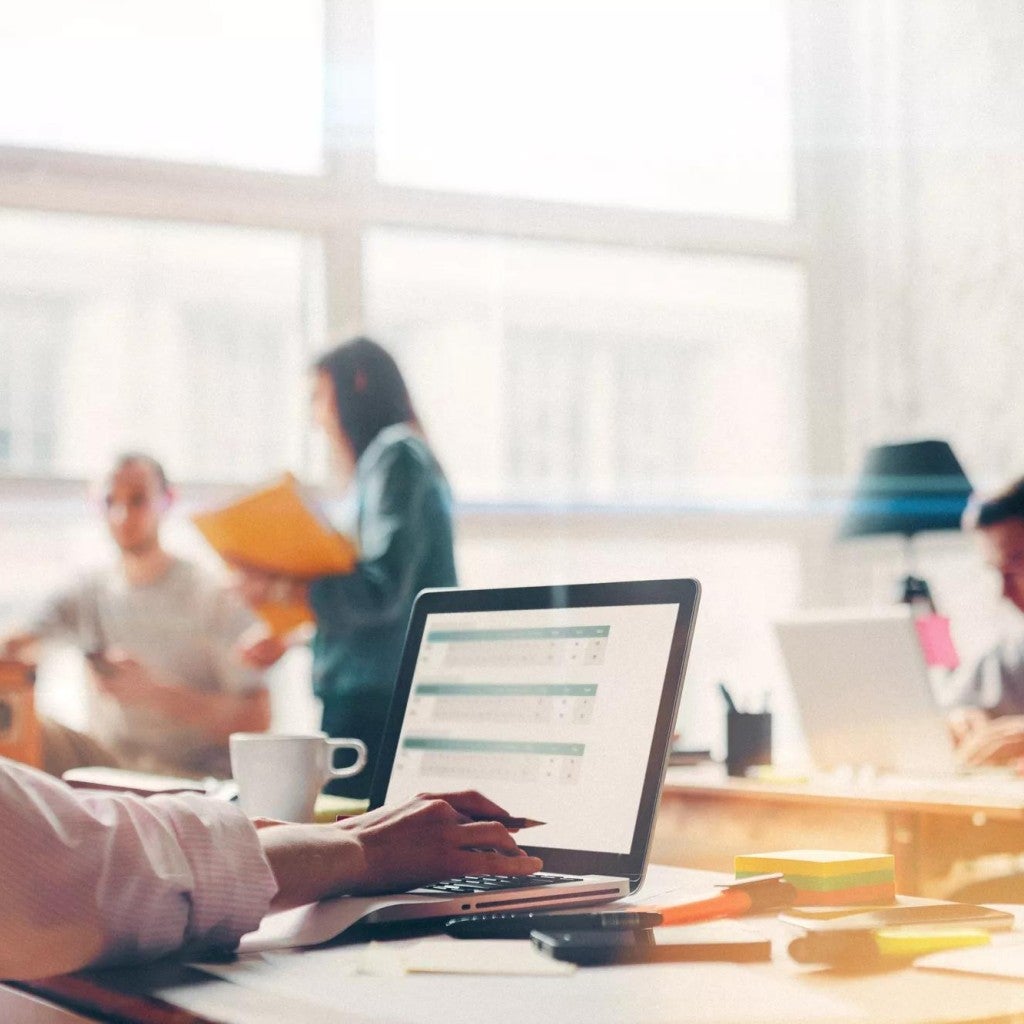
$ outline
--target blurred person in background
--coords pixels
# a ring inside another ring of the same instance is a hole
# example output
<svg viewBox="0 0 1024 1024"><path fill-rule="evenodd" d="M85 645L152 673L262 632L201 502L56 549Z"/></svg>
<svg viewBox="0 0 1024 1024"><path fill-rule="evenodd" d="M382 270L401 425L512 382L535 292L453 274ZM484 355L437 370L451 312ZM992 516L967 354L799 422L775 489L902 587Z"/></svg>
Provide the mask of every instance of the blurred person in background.
<svg viewBox="0 0 1024 1024"><path fill-rule="evenodd" d="M1024 627L1022 623L1022 628L982 656L963 678L950 719L960 758L968 765L999 764L1024 759ZM971 500L964 518L964 527L975 533L984 561L1001 576L1002 597L1024 614L1024 477L987 499Z"/></svg>
<svg viewBox="0 0 1024 1024"><path fill-rule="evenodd" d="M243 592L254 606L268 600L309 601L317 627L312 641L314 693L323 701L322 728L329 736L362 738L369 750L369 769L352 779L331 781L328 792L358 798L368 796L414 598L422 588L456 586L450 489L425 437L400 370L391 355L374 341L359 336L325 353L313 365L312 414L326 436L334 468L341 482L350 486L357 506L356 537L360 558L352 574L321 577L309 584L243 569Z"/></svg>
<svg viewBox="0 0 1024 1024"><path fill-rule="evenodd" d="M87 732L84 736L55 722L43 721L43 767L54 775L81 765L101 764L190 776L230 777L227 737L234 731L262 731L269 727L270 708L262 671L283 653L283 646L269 637L240 597L195 565L165 551L160 538L161 523L174 502L173 491L159 462L148 454L134 452L118 457L105 481L103 495L105 522L120 555L112 565L86 574L46 601L24 628L0 642L0 655L33 662L40 642L65 639L80 649L88 661Z"/></svg>

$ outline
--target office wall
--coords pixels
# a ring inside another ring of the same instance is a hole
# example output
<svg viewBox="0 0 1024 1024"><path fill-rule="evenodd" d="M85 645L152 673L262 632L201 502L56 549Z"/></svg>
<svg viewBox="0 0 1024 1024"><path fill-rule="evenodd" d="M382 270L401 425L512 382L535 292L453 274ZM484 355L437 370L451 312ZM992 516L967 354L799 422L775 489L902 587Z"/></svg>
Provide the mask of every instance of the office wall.
<svg viewBox="0 0 1024 1024"><path fill-rule="evenodd" d="M836 348L818 378L842 408L834 423L850 466L866 444L913 437L948 437L975 481L987 487L1024 473L1022 380L1017 368L1024 351L1024 205L1022 183L1024 160L1024 8L1013 2L960 3L956 0L866 0L854 4L812 5L805 9L813 25L812 61L825 85L810 95L811 189L829 197L818 206L816 328L833 332Z"/></svg>

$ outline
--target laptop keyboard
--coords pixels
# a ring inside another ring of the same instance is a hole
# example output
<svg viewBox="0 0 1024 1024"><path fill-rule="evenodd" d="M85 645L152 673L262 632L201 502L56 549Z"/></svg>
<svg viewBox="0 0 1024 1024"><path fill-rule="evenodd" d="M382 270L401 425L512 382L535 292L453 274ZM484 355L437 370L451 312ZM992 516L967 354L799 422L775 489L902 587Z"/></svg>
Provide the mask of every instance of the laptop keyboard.
<svg viewBox="0 0 1024 1024"><path fill-rule="evenodd" d="M536 873L527 876L488 875L478 876L465 876L419 887L414 891L456 895L461 895L503 890L509 890L583 881L582 877L548 873Z"/></svg>

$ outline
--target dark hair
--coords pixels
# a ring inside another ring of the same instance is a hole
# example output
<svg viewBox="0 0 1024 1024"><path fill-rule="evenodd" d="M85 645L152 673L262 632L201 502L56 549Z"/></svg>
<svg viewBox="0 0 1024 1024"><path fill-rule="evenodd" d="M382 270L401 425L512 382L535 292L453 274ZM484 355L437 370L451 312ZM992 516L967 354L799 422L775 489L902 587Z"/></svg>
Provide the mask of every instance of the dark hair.
<svg viewBox="0 0 1024 1024"><path fill-rule="evenodd" d="M964 527L969 528L982 528L998 524L1013 519L1024 520L1024 476L995 494L985 499L972 498L964 515Z"/></svg>
<svg viewBox="0 0 1024 1024"><path fill-rule="evenodd" d="M140 464L150 469L159 484L162 493L168 494L171 489L169 481L162 464L153 456L143 452L131 451L118 455L114 461L109 473L111 477L115 475L128 466L134 464Z"/></svg>
<svg viewBox="0 0 1024 1024"><path fill-rule="evenodd" d="M407 423L422 432L403 377L393 357L377 343L365 337L356 337L323 354L313 364L313 370L330 376L335 395L340 425L352 445L358 459L381 430L397 423Z"/></svg>

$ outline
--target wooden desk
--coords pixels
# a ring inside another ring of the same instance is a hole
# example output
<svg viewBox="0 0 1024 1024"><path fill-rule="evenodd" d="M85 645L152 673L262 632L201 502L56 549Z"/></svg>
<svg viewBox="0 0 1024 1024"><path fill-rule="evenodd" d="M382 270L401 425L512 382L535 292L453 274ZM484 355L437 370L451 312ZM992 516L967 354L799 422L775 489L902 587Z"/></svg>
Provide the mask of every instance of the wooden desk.
<svg viewBox="0 0 1024 1024"><path fill-rule="evenodd" d="M748 925L773 938L775 953L771 964L689 963L582 969L568 977L525 977L437 975L364 976L351 970L362 949L351 946L318 949L280 958L274 963L255 961L255 972L244 985L202 976L182 966L164 965L134 971L98 972L86 978L88 984L120 1002L115 1020L153 1024L195 1024L196 1020L240 1024L505 1024L550 1020L573 1024L788 1024L850 1024L884 1020L890 1024L981 1021L991 1024L1024 1020L1024 986L1020 982L907 968L861 975L793 964L784 949L793 932L772 918L751 918ZM704 889L717 876L682 869L656 868L650 872L650 898L680 896ZM2 1020L50 1022L42 1017L19 1016L17 1009ZM0 996L13 991L0 986Z"/></svg>
<svg viewBox="0 0 1024 1024"><path fill-rule="evenodd" d="M12 1024L89 1024L98 1018L91 1015L86 1017L55 1003L52 999L39 996L32 993L18 990L10 986L0 984L0 1020Z"/></svg>
<svg viewBox="0 0 1024 1024"><path fill-rule="evenodd" d="M996 853L1024 853L1024 779L960 778L925 786L888 777L852 782L772 783L730 778L716 765L669 769L658 818L652 858L661 863L731 872L733 854L762 850L818 847L894 853L896 857L897 887L901 893L944 897L952 881L951 872L957 862Z"/></svg>

